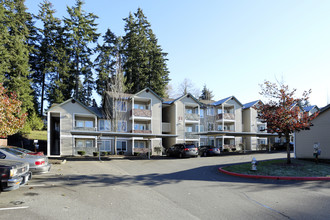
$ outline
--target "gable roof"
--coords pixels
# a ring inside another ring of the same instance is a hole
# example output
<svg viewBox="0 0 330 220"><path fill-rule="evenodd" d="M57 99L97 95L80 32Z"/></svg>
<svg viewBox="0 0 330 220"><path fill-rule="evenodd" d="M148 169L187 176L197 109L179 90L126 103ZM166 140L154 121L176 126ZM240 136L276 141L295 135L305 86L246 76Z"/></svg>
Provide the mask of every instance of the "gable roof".
<svg viewBox="0 0 330 220"><path fill-rule="evenodd" d="M186 94L185 94L175 99L167 99L167 101L163 101L164 104L173 104L173 103L182 99L185 97L189 97L187 98L191 97L194 101L200 105L203 105L200 101L195 98L192 94L188 93Z"/></svg>
<svg viewBox="0 0 330 220"><path fill-rule="evenodd" d="M97 116L98 117L102 117L102 113L98 110L97 109L96 107L89 107L85 105L81 102L80 101L73 98L71 98L59 104L55 104L50 107L46 112L52 111L50 110L56 107L60 107L70 102L74 103L78 103L80 105L88 111L93 114Z"/></svg>
<svg viewBox="0 0 330 220"><path fill-rule="evenodd" d="M210 104L211 105L215 106L220 105L232 99L233 99L242 106L243 106L238 100L235 96L232 96L225 98Z"/></svg>
<svg viewBox="0 0 330 220"><path fill-rule="evenodd" d="M303 107L304 111L308 112L314 109L315 108L317 108L318 111L320 109L315 105L311 105L313 106L307 106Z"/></svg>
<svg viewBox="0 0 330 220"><path fill-rule="evenodd" d="M135 94L131 95L134 96L136 96L142 93L143 92L148 92L146 93L150 92L159 99L160 99L162 103L164 101L159 95L149 88L148 87L140 91Z"/></svg>
<svg viewBox="0 0 330 220"><path fill-rule="evenodd" d="M259 102L262 102L259 100L255 100L257 101L254 101L247 103L243 105L243 109L246 109L251 107L255 105Z"/></svg>

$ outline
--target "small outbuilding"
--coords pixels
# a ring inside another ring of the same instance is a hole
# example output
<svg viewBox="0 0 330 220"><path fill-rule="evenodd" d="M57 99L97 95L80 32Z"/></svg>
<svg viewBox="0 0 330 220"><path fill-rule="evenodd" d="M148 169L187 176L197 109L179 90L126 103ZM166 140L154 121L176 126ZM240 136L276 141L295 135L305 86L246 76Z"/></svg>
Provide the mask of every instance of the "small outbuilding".
<svg viewBox="0 0 330 220"><path fill-rule="evenodd" d="M305 158L314 158L314 145L318 145L321 151L318 159L330 159L330 104L320 110L319 114L312 122L313 126L310 127L310 130L305 130L295 133L295 156L302 159Z"/></svg>

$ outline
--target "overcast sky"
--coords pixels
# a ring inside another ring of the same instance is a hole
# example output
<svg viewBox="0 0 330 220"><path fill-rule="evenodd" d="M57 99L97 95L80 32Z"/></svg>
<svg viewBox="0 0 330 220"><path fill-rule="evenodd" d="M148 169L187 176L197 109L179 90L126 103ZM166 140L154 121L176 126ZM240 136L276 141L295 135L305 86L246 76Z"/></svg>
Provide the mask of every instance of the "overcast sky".
<svg viewBox="0 0 330 220"><path fill-rule="evenodd" d="M266 80L275 82L276 80L283 81L291 87L298 89L297 96L301 96L302 91L312 89L310 103L323 107L330 102L330 1L312 0L307 1L299 0L259 0L238 0L234 1L212 0L124 0L120 1L100 0L86 0L83 9L87 12L91 12L99 16L98 22L98 32L103 35L108 27L117 35L124 35L124 23L122 19L128 16L130 12L135 13L138 7L142 8L164 52L168 53L168 67L170 72L171 84L175 89L186 78L190 79L195 86L201 90L205 84L215 95L214 99L218 100L233 95L243 104L259 99L264 99L259 95L260 89L259 85ZM71 7L75 4L75 0L51 0L57 12L56 17L68 17L66 10L67 5ZM40 0L25 0L29 12L38 13Z"/></svg>

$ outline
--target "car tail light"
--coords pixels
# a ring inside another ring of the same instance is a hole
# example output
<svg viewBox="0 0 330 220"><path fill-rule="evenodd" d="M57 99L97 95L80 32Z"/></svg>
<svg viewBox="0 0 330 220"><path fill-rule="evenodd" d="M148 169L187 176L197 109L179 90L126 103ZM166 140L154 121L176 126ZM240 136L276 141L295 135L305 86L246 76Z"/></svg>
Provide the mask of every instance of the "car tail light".
<svg viewBox="0 0 330 220"><path fill-rule="evenodd" d="M3 178L7 178L9 176L6 174L2 174L1 177Z"/></svg>
<svg viewBox="0 0 330 220"><path fill-rule="evenodd" d="M184 151L189 151L189 148L185 148Z"/></svg>
<svg viewBox="0 0 330 220"><path fill-rule="evenodd" d="M209 149L209 151L213 151L213 149Z"/></svg>
<svg viewBox="0 0 330 220"><path fill-rule="evenodd" d="M44 165L45 163L45 161L37 161L36 160L35 165Z"/></svg>

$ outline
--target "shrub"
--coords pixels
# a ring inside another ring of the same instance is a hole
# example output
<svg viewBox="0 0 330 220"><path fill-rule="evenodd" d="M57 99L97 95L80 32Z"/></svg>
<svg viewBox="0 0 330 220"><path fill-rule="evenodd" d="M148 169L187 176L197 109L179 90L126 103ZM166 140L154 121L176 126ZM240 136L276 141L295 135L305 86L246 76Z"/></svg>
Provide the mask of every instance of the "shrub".
<svg viewBox="0 0 330 220"><path fill-rule="evenodd" d="M98 156L99 154L99 152L93 152L93 156Z"/></svg>
<svg viewBox="0 0 330 220"><path fill-rule="evenodd" d="M84 151L77 151L78 154L82 156L83 156L87 153Z"/></svg>

